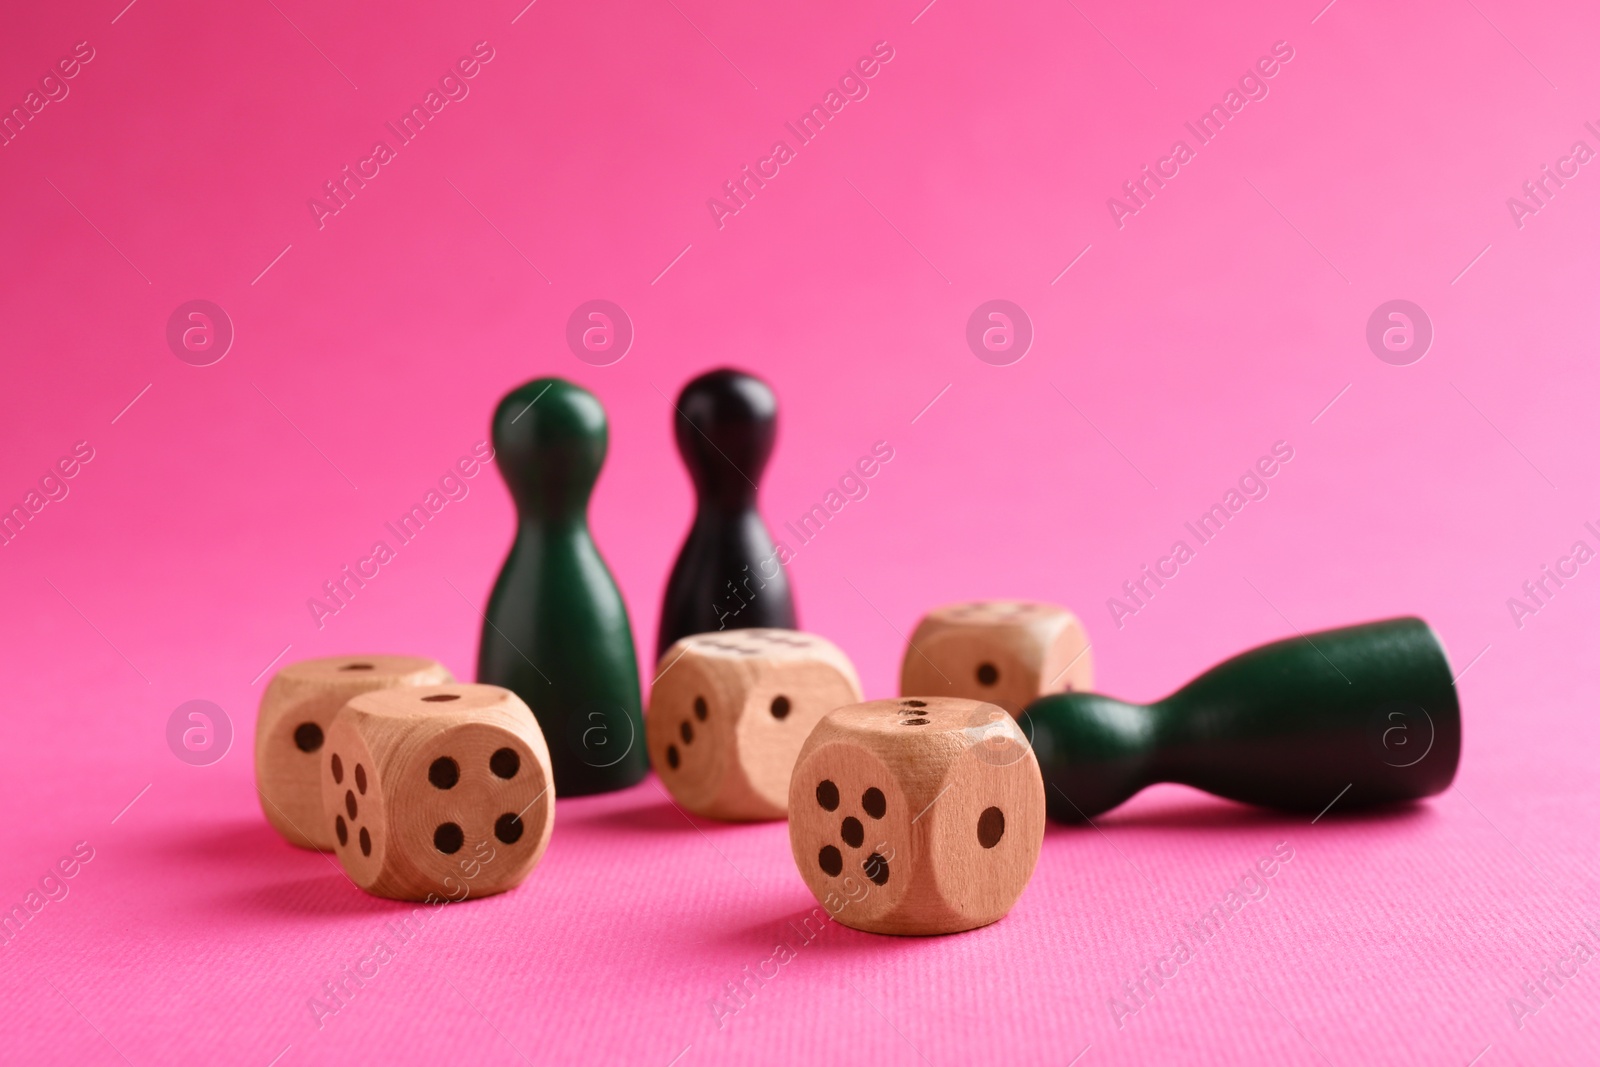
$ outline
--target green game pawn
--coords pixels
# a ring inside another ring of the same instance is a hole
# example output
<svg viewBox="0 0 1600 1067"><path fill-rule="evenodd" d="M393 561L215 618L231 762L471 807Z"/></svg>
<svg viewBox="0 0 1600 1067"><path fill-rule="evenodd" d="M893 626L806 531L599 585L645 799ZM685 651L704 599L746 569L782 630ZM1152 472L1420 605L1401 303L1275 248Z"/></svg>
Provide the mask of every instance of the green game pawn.
<svg viewBox="0 0 1600 1067"><path fill-rule="evenodd" d="M1032 742L1046 781L1048 815L1059 822L1080 823L1120 804L1151 783L1179 782L1231 800L1289 811L1317 813L1335 804L1341 812L1419 799L1446 790L1458 769L1461 741L1460 712L1449 663L1436 634L1419 618L1397 618L1282 640L1252 650L1216 666L1161 702L1139 706L1085 691L1046 696L1028 705L1018 722Z"/></svg>
<svg viewBox="0 0 1600 1067"><path fill-rule="evenodd" d="M587 507L609 445L606 415L596 396L578 386L555 377L528 382L501 399L491 422L496 463L511 492L518 517L516 539L490 596L479 651L477 680L512 690L532 709L548 743L558 797L615 791L641 781L647 770L636 654L626 606L588 528Z"/></svg>

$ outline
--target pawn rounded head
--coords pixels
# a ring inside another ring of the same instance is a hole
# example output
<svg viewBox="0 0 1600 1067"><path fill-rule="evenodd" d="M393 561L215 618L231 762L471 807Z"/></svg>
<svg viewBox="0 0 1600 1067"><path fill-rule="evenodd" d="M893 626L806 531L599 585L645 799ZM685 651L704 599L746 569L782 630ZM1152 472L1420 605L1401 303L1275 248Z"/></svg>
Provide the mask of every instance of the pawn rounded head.
<svg viewBox="0 0 1600 1067"><path fill-rule="evenodd" d="M1258 646L1211 668L1165 699L1150 705L1128 704L1100 694L1082 692L1047 695L1028 705L1020 719L1050 784L1050 815L1061 822L1082 822L1125 801L1147 785L1178 781L1232 800L1293 812L1346 811L1414 801L1444 791L1454 779L1462 749L1460 707L1449 661L1437 636L1422 619L1405 617L1304 634Z"/></svg>
<svg viewBox="0 0 1600 1067"><path fill-rule="evenodd" d="M771 454L776 438L777 400L770 386L758 377L730 368L721 368L701 375L687 383L676 400L675 431L677 446L698 487L703 491L729 485L748 489L750 483L757 482Z"/></svg>
<svg viewBox="0 0 1600 1067"><path fill-rule="evenodd" d="M526 382L503 397L494 411L491 430L496 462L517 504L542 515L585 508L607 454L608 426L605 411L598 398L586 389L560 378L548 377Z"/></svg>

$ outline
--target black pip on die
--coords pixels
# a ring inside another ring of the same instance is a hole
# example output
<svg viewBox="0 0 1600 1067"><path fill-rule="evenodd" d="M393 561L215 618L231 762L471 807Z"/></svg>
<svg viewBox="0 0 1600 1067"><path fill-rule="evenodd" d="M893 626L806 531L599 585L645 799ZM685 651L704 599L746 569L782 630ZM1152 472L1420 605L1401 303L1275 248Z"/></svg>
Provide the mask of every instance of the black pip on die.
<svg viewBox="0 0 1600 1067"><path fill-rule="evenodd" d="M816 723L829 711L862 699L854 665L838 647L817 635L791 630L762 628L702 634L681 639L669 647L659 663L646 724L646 738L652 764L675 799L686 808L703 816L733 821L781 819L787 812L790 776L802 744Z"/></svg>
<svg viewBox="0 0 1600 1067"><path fill-rule="evenodd" d="M393 655L322 657L288 664L271 679L263 695L258 714L254 755L258 796L267 819L280 834L295 845L327 851L336 847L331 814L324 819L319 771L324 758L325 735L336 713L349 699L366 692L394 687L434 686L455 680L441 663L425 657Z"/></svg>
<svg viewBox="0 0 1600 1067"><path fill-rule="evenodd" d="M354 882L370 893L399 900L457 899L490 895L516 887L538 862L548 843L554 819L553 777L546 742L529 708L510 690L478 683L369 692L352 700L335 716L325 744L322 771L323 808L335 839L334 852Z"/></svg>
<svg viewBox="0 0 1600 1067"><path fill-rule="evenodd" d="M965 699L927 697L877 701L839 708L823 718L805 741L791 779L789 809L791 848L803 880L836 920L855 929L888 934L941 934L971 929L996 921L1010 910L1031 877L1043 841L1046 801L1039 766L1023 734L1009 715L996 705Z"/></svg>

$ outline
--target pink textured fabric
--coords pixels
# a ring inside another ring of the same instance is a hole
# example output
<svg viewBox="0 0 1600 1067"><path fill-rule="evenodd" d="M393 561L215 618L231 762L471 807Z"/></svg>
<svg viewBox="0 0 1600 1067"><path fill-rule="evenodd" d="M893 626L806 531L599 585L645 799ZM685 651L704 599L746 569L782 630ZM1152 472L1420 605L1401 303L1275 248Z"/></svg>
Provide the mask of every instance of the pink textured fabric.
<svg viewBox="0 0 1600 1067"><path fill-rule="evenodd" d="M7 694L0 729L0 906L29 916L0 949L0 1061L24 1064L674 1063L1067 1064L1593 1064L1600 1056L1593 633L1600 622L1597 528L1595 246L1600 204L1596 12L1578 2L1109 4L719 4L702 0L207 4L192 0L17 6L0 38L0 318L5 328L0 508L24 507L0 550ZM1150 700L1239 649L1300 631L1413 612L1437 626L1460 677L1466 741L1458 787L1401 815L1280 818L1163 786L1084 829L1051 828L1032 886L999 924L946 939L796 932L813 903L792 866L784 825L722 826L685 819L651 780L621 795L561 802L547 859L515 893L447 908L408 933L405 907L361 895L322 857L283 844L259 815L249 761L255 709L272 664L357 650L428 653L470 678L482 605L510 540L512 510L495 473L480 473L336 613L319 619L307 604L484 437L491 404L520 380L556 372L596 390L612 415L611 451L592 516L645 648L692 502L671 442L669 397L693 374L725 362L763 374L779 392L783 422L762 502L775 531L821 500L879 440L894 457L790 563L802 621L850 652L871 698L892 694L904 636L928 606L964 597L1025 596L1071 605L1090 626L1101 689ZM1280 440L1294 458L1144 604L1123 591ZM190 699L224 708L234 740L219 762L189 766L168 747L168 718ZM1172 947L1274 847L1293 857L1180 967ZM634 335L621 360L567 346L568 317L594 298L623 307ZM1420 362L1401 322L1373 312L1399 298L1423 308L1433 339ZM170 319L191 299L219 306L234 335L218 363L219 320ZM335 1011L317 1008L348 967L371 976ZM975 308L1011 300L1027 319L977 319Z"/></svg>

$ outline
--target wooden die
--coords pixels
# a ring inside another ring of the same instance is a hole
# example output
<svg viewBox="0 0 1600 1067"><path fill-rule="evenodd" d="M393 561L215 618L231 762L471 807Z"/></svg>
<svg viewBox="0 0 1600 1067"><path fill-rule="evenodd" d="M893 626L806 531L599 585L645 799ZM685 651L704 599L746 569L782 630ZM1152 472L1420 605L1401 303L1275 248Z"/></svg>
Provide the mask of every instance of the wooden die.
<svg viewBox="0 0 1600 1067"><path fill-rule="evenodd" d="M782 819L787 812L789 781L796 757L813 726L832 709L862 700L860 686L853 664L839 648L817 635L791 630L753 628L695 635L678 640L662 656L646 722L646 742L653 767L677 801L692 812L712 818L739 821Z"/></svg>
<svg viewBox="0 0 1600 1067"><path fill-rule="evenodd" d="M301 847L332 850L335 842L331 817L324 820L319 769L324 738L337 711L353 696L385 688L437 685L454 681L450 672L435 660L413 656L379 655L327 657L296 662L281 669L270 681L262 697L256 726L255 767L258 796L269 823L290 842Z"/></svg>
<svg viewBox="0 0 1600 1067"><path fill-rule="evenodd" d="M804 744L790 783L789 826L792 851L804 882L836 920L855 929L888 934L936 934L957 932L993 923L1009 911L1029 881L1042 845L1046 811L1043 781L1035 756L1015 721L996 705L955 698L898 698L842 707L824 717Z"/></svg>
<svg viewBox="0 0 1600 1067"><path fill-rule="evenodd" d="M1013 600L993 600L950 604L931 611L917 625L905 653L901 671L901 693L905 696L938 695L980 700L999 705L1015 717L1034 699L1049 693L1092 689L1093 675L1089 641L1083 625L1071 612L1053 605Z"/></svg>
<svg viewBox="0 0 1600 1067"><path fill-rule="evenodd" d="M540 859L548 843L554 819L553 774L545 740L528 705L507 689L477 684L376 691L353 698L334 718L321 761L322 796L338 859L357 886L376 895L402 900L461 899L503 892L518 885Z"/></svg>

